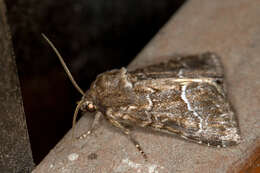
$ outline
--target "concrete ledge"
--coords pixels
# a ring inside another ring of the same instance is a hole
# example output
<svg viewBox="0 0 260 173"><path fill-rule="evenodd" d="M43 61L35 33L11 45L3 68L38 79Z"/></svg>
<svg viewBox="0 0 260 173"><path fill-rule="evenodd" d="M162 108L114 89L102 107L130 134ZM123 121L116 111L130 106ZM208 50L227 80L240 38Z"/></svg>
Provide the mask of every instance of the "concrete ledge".
<svg viewBox="0 0 260 173"><path fill-rule="evenodd" d="M235 2L231 0L220 0L216 1L200 0L190 0L161 30L129 66L130 69L161 61L173 54L188 54L201 53L207 51L215 52L221 56L225 71L229 98L236 111L240 123L240 127L243 139L242 143L237 146L228 148L215 148L203 146L178 139L168 135L141 129L137 129L134 134L148 155L149 161L145 162L136 149L128 139L105 121L101 122L101 127L97 130L95 134L82 141L71 142L71 135L70 131L37 167L33 172L35 173L46 172L110 172L119 173L141 172L154 173L158 172L162 173L175 172L238 172L249 158L260 153L254 153L260 145L260 107L260 81L259 77L260 71L260 20L257 20L260 15L260 1L256 0L238 0ZM91 114L89 114L79 120L76 129L76 134L79 135L88 129L93 119Z"/></svg>

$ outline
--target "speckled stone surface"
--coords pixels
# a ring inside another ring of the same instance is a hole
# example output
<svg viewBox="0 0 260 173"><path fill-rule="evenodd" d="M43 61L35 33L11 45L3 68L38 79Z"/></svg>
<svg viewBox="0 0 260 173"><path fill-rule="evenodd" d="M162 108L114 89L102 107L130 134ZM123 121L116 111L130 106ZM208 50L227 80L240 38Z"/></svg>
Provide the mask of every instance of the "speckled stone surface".
<svg viewBox="0 0 260 173"><path fill-rule="evenodd" d="M192 54L210 51L215 52L221 56L221 60L224 66L225 75L229 99L233 106L239 119L242 141L238 146L225 148L216 148L208 147L192 143L170 136L148 130L138 129L133 134L143 147L149 158L148 162L144 161L140 154L128 139L109 124L103 120L100 127L96 130L95 135L89 136L86 140L78 141L72 143L71 136L69 132L60 142L38 166L33 172L35 173L46 172L84 172L121 173L142 172L147 173L190 172L238 172L244 163L260 144L260 107L260 57L260 20L256 20L260 14L260 1L254 0L250 1L242 0L233 1L229 0L210 1L204 0L192 0L187 2L182 8L161 30L128 67L131 69L151 64L167 59L170 55L179 54ZM76 130L77 135L87 131L93 119L93 114L88 114L82 118L77 125Z"/></svg>

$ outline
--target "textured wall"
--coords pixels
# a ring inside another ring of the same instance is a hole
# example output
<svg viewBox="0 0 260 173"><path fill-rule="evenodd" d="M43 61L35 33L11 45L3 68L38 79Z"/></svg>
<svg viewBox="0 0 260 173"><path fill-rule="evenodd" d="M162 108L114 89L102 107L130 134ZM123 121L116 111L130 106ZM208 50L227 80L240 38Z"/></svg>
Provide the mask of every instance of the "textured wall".
<svg viewBox="0 0 260 173"><path fill-rule="evenodd" d="M3 0L0 0L0 67L0 173L13 173L30 172L34 165L30 145L23 106L19 81L16 66L15 59L13 55L13 50L9 28L7 23L6 10Z"/></svg>

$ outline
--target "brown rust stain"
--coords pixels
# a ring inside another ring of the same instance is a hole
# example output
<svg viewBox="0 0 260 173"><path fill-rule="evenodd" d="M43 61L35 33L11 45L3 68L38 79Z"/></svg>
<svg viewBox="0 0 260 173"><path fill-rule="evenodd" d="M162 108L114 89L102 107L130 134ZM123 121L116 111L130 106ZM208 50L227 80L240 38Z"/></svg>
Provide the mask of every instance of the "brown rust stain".
<svg viewBox="0 0 260 173"><path fill-rule="evenodd" d="M260 147L259 145L256 149L246 162L245 164L239 172L240 173L260 173Z"/></svg>
<svg viewBox="0 0 260 173"><path fill-rule="evenodd" d="M238 160L235 164L233 164L227 172L230 173L260 173L260 140L259 140L256 145L257 147L253 150L251 155L247 158L249 159L245 159L241 158L245 161Z"/></svg>

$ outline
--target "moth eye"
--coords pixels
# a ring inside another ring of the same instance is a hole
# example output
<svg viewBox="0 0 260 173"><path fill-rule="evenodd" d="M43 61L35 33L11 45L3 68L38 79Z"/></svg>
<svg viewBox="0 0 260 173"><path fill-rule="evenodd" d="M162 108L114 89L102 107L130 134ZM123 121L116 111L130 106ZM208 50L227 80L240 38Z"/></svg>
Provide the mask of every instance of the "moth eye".
<svg viewBox="0 0 260 173"><path fill-rule="evenodd" d="M92 112L96 111L96 106L90 101L84 101L80 108L82 112L83 111L87 111Z"/></svg>
<svg viewBox="0 0 260 173"><path fill-rule="evenodd" d="M96 106L92 103L89 103L87 106L87 110L90 112L94 112L96 110Z"/></svg>

